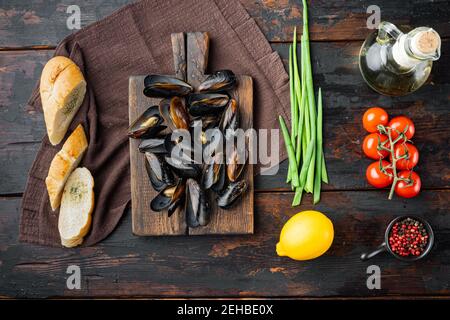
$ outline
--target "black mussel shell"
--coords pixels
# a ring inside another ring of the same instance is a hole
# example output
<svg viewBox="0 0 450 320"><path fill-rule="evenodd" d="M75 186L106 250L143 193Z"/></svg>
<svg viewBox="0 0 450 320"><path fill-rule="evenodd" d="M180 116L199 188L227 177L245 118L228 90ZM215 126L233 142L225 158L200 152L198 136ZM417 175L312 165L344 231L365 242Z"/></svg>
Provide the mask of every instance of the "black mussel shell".
<svg viewBox="0 0 450 320"><path fill-rule="evenodd" d="M166 98L174 96L182 96L190 94L193 90L192 86L185 82L179 79L172 77L160 75L147 75L144 80L144 85L145 87L143 92L146 96L150 97L161 98Z"/></svg>
<svg viewBox="0 0 450 320"><path fill-rule="evenodd" d="M192 179L188 179L186 185L186 207L185 205L186 222L189 227L196 227L203 226L207 225L210 219L210 206L208 200L208 196L204 189L202 188L196 180Z"/></svg>
<svg viewBox="0 0 450 320"><path fill-rule="evenodd" d="M173 174L170 168L163 157L161 155L157 155L152 153L146 152L145 155L146 158L145 165L152 187L158 192L164 189L168 186L175 184L175 179Z"/></svg>
<svg viewBox="0 0 450 320"><path fill-rule="evenodd" d="M168 127L164 125L159 125L153 128L152 128L139 137L141 138L139 139L149 139L158 137L162 131L163 131Z"/></svg>
<svg viewBox="0 0 450 320"><path fill-rule="evenodd" d="M170 151L166 149L165 141L167 136L165 137L151 138L142 140L138 147L139 151L142 152L148 152L156 154L164 154L169 152Z"/></svg>
<svg viewBox="0 0 450 320"><path fill-rule="evenodd" d="M217 147L224 145L223 136L222 132L217 128L210 128L203 132L204 133L202 137L202 142L204 145L204 152L205 154L213 156L216 152Z"/></svg>
<svg viewBox="0 0 450 320"><path fill-rule="evenodd" d="M230 100L223 114L220 122L219 127L222 131L224 133L225 139L229 140L233 135L234 131L238 129L240 125L240 121L239 110L237 102L235 99L230 99Z"/></svg>
<svg viewBox="0 0 450 320"><path fill-rule="evenodd" d="M160 102L159 109L161 115L164 119L172 131L178 129L182 129L189 130L190 119L189 115L184 104L184 99L175 96L170 99L164 99Z"/></svg>
<svg viewBox="0 0 450 320"><path fill-rule="evenodd" d="M187 154L182 157L166 156L165 160L171 167L174 172L179 176L185 178L198 178L201 174L201 165L194 163L190 158L189 160Z"/></svg>
<svg viewBox="0 0 450 320"><path fill-rule="evenodd" d="M195 94L192 94L188 96L189 113L194 117L215 116L217 117L220 116L229 101L229 96L225 94L218 94L214 93L206 94L199 93Z"/></svg>
<svg viewBox="0 0 450 320"><path fill-rule="evenodd" d="M155 212L160 212L167 208L168 208L172 201L172 198L168 196L164 195L164 193L162 193L166 190L163 190L151 201L150 206L151 210Z"/></svg>
<svg viewBox="0 0 450 320"><path fill-rule="evenodd" d="M216 92L225 91L233 89L236 85L236 77L234 73L230 70L221 70L215 72L207 77L198 87L198 91L203 93L210 92Z"/></svg>
<svg viewBox="0 0 450 320"><path fill-rule="evenodd" d="M244 180L240 180L242 181L234 182L230 183L225 189L219 196L217 199L218 206L221 208L226 209L232 206L239 197L244 193L247 188L247 182Z"/></svg>
<svg viewBox="0 0 450 320"><path fill-rule="evenodd" d="M202 127L204 130L217 127L220 119L216 116L213 116L209 115L211 116L205 116L201 118L200 119L202 123Z"/></svg>
<svg viewBox="0 0 450 320"><path fill-rule="evenodd" d="M223 154L221 153L217 153L209 164L205 164L201 182L202 187L205 189L215 188L215 190L220 190L223 188L225 181L225 168Z"/></svg>
<svg viewBox="0 0 450 320"><path fill-rule="evenodd" d="M238 180L242 173L246 163L248 159L248 153L246 149L244 150L239 150L235 147L232 151L230 155L227 155L227 176L229 181L234 182Z"/></svg>
<svg viewBox="0 0 450 320"><path fill-rule="evenodd" d="M170 208L170 213L171 215L182 201L178 201L183 198L185 194L185 181L181 178L176 185L172 185L168 186L158 193L158 195L151 201L150 206L152 211L159 212L166 209ZM173 204L177 202L177 205Z"/></svg>
<svg viewBox="0 0 450 320"><path fill-rule="evenodd" d="M128 136L134 138L140 138L144 136L156 136L161 130L161 124L163 120L159 112L159 106L151 106L130 125L128 129Z"/></svg>
<svg viewBox="0 0 450 320"><path fill-rule="evenodd" d="M164 146L169 156L173 156L177 159L181 159L187 162L192 162L193 149L191 144L189 142L191 141L183 141L183 136L180 132L179 136L177 131L176 133L169 134L165 137Z"/></svg>

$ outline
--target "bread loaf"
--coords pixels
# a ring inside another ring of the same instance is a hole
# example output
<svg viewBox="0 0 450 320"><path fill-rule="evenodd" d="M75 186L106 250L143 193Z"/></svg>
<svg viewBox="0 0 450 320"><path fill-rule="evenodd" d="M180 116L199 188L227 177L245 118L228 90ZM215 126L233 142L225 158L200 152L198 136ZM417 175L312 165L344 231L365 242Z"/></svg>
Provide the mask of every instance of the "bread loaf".
<svg viewBox="0 0 450 320"><path fill-rule="evenodd" d="M42 72L40 83L40 94L48 136L50 141L53 145L59 144L63 139L74 116L83 102L86 91L86 83L83 75L77 65L71 59L61 56L56 56L47 62Z"/></svg>
<svg viewBox="0 0 450 320"><path fill-rule="evenodd" d="M70 176L64 188L62 199L58 223L58 227L61 238L61 244L66 247L74 247L81 244L85 235L87 234L90 228L92 219L92 214L94 206L94 180L89 170L85 168L76 168Z"/></svg>
<svg viewBox="0 0 450 320"><path fill-rule="evenodd" d="M81 123L71 134L64 144L61 150L56 154L51 163L48 174L45 180L52 210L56 210L60 206L62 193L66 182L71 173L78 165L88 146L86 136Z"/></svg>

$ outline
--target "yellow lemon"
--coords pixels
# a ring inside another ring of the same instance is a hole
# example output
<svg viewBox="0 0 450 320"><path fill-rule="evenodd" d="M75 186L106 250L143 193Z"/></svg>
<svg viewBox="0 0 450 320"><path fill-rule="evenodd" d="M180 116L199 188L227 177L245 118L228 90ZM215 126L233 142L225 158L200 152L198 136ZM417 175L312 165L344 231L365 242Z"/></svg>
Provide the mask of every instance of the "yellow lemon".
<svg viewBox="0 0 450 320"><path fill-rule="evenodd" d="M321 212L309 210L298 213L289 219L281 230L280 236L280 240L276 246L276 251L279 256L287 256L295 260L308 260L316 258L325 253L330 247L333 241L334 235L334 229L331 220Z"/></svg>

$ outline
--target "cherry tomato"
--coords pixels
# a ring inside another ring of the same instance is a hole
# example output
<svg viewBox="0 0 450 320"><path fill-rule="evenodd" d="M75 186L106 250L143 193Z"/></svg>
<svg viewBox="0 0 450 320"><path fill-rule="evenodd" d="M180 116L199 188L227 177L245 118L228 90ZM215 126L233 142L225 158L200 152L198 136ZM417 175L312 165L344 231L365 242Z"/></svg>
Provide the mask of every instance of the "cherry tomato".
<svg viewBox="0 0 450 320"><path fill-rule="evenodd" d="M378 143L381 142L388 140L388 137L385 135L377 133L372 133L368 135L364 138L363 145L362 145L364 153L367 157L373 159L378 160L381 158L379 157L384 158L389 154L388 151L384 150L378 150ZM384 146L388 147L388 143Z"/></svg>
<svg viewBox="0 0 450 320"><path fill-rule="evenodd" d="M399 181L395 187L395 191L398 196L405 198L411 198L416 196L420 193L421 185L421 180L418 174L414 172L410 171L401 171L398 175L398 177L408 179L410 178L412 181L412 185L409 185L409 183L405 181Z"/></svg>
<svg viewBox="0 0 450 320"><path fill-rule="evenodd" d="M388 186L392 184L393 180L393 177L389 176L384 173L380 171L380 163L381 162L377 161L369 165L366 171L366 177L369 183L373 186L377 188L383 188ZM382 160L382 166L385 167L389 165L390 164L387 160ZM388 173L392 174L392 170L391 169L387 169Z"/></svg>
<svg viewBox="0 0 450 320"><path fill-rule="evenodd" d="M417 164L419 160L419 152L417 148L413 145L410 143L398 143L394 148L395 157L398 158L408 153L408 159L401 159L396 162L396 165L397 169L404 170L412 170ZM391 160L392 162L392 158L391 156Z"/></svg>
<svg viewBox="0 0 450 320"><path fill-rule="evenodd" d="M392 129L393 129L391 134L393 139L395 139L399 136L398 132L403 132L408 125L408 128L405 134L408 139L411 139L414 135L415 131L415 127L413 122L412 121L412 120L407 117L403 116L397 116L399 117L395 117L389 122L388 126Z"/></svg>
<svg viewBox="0 0 450 320"><path fill-rule="evenodd" d="M383 109L379 107L373 107L371 108L370 108L364 113L363 118L363 126L365 130L371 133L374 133L378 131L377 126L380 124L386 126L388 123L388 116L387 112Z"/></svg>

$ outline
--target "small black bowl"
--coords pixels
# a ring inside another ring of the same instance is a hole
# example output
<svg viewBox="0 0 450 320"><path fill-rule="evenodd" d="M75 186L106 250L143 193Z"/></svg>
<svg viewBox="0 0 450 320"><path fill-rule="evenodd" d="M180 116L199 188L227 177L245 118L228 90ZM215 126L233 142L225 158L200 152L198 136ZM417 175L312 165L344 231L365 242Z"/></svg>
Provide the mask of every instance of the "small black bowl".
<svg viewBox="0 0 450 320"><path fill-rule="evenodd" d="M425 257L431 250L433 246L434 242L434 234L433 230L431 226L427 221L422 218L418 216L400 216L392 220L387 227L385 233L384 238L384 242L375 250L371 252L361 254L361 260L367 260L382 252L387 251L396 258L400 260L408 262L415 261L419 260ZM407 257L403 257L393 252L389 244L389 238L391 230L395 223L405 219L409 218L422 222L427 231L428 237L428 242L426 247L422 254L418 256Z"/></svg>

